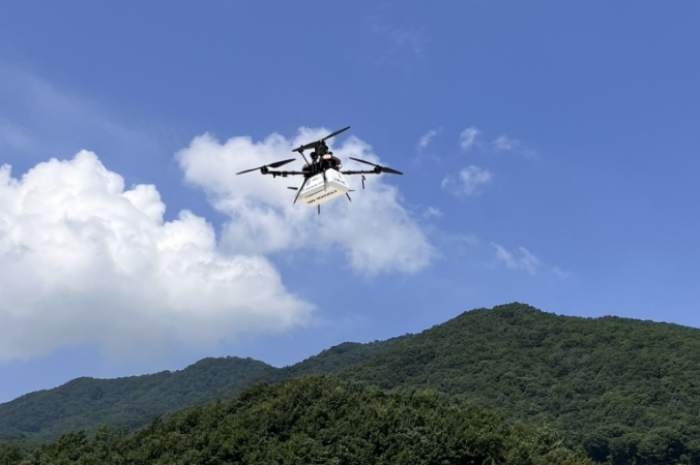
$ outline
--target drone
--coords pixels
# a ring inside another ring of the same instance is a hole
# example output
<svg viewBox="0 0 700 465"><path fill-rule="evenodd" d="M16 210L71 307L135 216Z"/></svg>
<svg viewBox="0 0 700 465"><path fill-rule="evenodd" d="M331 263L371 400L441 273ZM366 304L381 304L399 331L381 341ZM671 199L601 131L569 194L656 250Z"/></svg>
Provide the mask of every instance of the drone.
<svg viewBox="0 0 700 465"><path fill-rule="evenodd" d="M239 175L259 170L261 174L275 177L303 176L303 180L299 187L287 187L297 192L293 204L299 201L313 207L317 206L320 215L320 205L345 194L350 202L352 200L348 192L353 192L343 175L361 175L363 190L365 186L365 175L386 173L390 174L403 175L403 173L394 169L352 157L350 159L364 164L373 166L373 169L357 170L341 170L342 164L339 158L335 157L325 141L351 128L349 126L332 133L323 138L313 142L302 145L292 151L301 155L305 162L301 171L280 171L274 170L295 160L295 158L279 161L258 167L245 170L237 173ZM310 153L311 163L305 156L303 152L310 149L314 150Z"/></svg>

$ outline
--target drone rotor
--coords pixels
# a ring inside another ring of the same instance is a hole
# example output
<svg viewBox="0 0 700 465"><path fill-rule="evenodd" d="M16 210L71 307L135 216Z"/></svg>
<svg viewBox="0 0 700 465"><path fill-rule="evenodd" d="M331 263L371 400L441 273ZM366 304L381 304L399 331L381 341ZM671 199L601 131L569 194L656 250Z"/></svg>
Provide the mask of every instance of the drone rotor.
<svg viewBox="0 0 700 465"><path fill-rule="evenodd" d="M302 153L303 151L323 145L326 140L331 138L345 131L351 127L349 126L334 132L317 141L306 144L299 147L292 151Z"/></svg>
<svg viewBox="0 0 700 465"><path fill-rule="evenodd" d="M403 175L403 173L397 170L391 168L378 165L367 161L352 157L349 157L350 159L366 164L370 165L375 167L375 172L376 170L377 174L382 173L386 173L399 175Z"/></svg>
<svg viewBox="0 0 700 465"><path fill-rule="evenodd" d="M270 168L277 168L295 160L294 158L289 159L272 163L267 165L263 165L263 166L245 170L237 173L238 175L259 170L264 174L267 173Z"/></svg>

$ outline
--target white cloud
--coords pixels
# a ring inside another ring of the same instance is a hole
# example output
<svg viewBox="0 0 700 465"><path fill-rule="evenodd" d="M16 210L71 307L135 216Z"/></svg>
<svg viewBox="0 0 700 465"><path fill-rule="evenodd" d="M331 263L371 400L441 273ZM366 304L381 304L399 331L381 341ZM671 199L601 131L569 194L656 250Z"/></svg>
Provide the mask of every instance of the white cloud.
<svg viewBox="0 0 700 465"><path fill-rule="evenodd" d="M13 178L7 165L0 168L0 361L42 355L59 346L83 343L97 343L117 356L142 355L169 342L208 346L242 331L280 331L307 322L313 306L289 293L282 284L278 273L266 258L253 254L224 255L217 247L214 230L204 219L184 210L175 221L163 222L165 207L154 185L141 185L125 190L123 177L105 168L94 153L82 151L69 161L52 160L37 165L19 179Z"/></svg>
<svg viewBox="0 0 700 465"><path fill-rule="evenodd" d="M504 264L508 269L517 270L523 270L534 276L540 264L540 260L523 247L519 247L513 252L508 251L507 249L496 243L492 243L496 250L496 259Z"/></svg>
<svg viewBox="0 0 700 465"><path fill-rule="evenodd" d="M448 176L444 178L441 184L442 188L447 190L455 195L463 195L468 196L480 194L480 187L488 182L492 179L492 175L489 171L473 165L470 165L460 171L457 177L452 176Z"/></svg>
<svg viewBox="0 0 700 465"><path fill-rule="evenodd" d="M505 135L502 135L492 141L492 145L495 151L511 151L519 154L531 159L537 159L541 156L536 150L526 147L520 140L509 137Z"/></svg>
<svg viewBox="0 0 700 465"><path fill-rule="evenodd" d="M493 145L496 150L501 151L508 151L516 149L521 145L519 140L510 138L505 135L502 135L493 141Z"/></svg>
<svg viewBox="0 0 700 465"><path fill-rule="evenodd" d="M429 218L438 217L438 218L442 216L443 214L439 209L431 206L428 206L423 214L423 217L429 219Z"/></svg>
<svg viewBox="0 0 700 465"><path fill-rule="evenodd" d="M460 144L461 148L465 151L469 151L474 144L476 138L481 131L474 126L464 129L460 135Z"/></svg>
<svg viewBox="0 0 700 465"><path fill-rule="evenodd" d="M397 188L384 182L389 175L367 176L367 190L361 190L359 177L348 177L349 182L359 191L352 193L353 203L339 199L322 207L322 215L317 216L315 210L304 205L292 205L294 193L284 187L297 185L302 181L299 177L274 179L270 176L261 176L256 172L236 177L235 172L292 157L291 150L298 145L321 138L329 132L321 129L301 129L298 136L292 141L274 133L262 142L253 142L249 137L234 137L223 143L206 134L194 139L189 147L179 152L177 158L188 182L204 188L213 206L230 217L222 232L222 243L228 250L240 253L266 254L292 249L311 248L334 253L338 249L356 272L369 275L385 272L413 273L427 266L435 254L434 249L419 226L402 205L401 197ZM350 137L333 152L345 162L351 156L378 163L378 159L369 145L354 137ZM301 163L286 165L298 169ZM365 166L350 162L358 168Z"/></svg>
<svg viewBox="0 0 700 465"><path fill-rule="evenodd" d="M418 145L418 149L423 149L428 146L433 137L437 135L438 134L438 130L430 130L424 134L420 139Z"/></svg>

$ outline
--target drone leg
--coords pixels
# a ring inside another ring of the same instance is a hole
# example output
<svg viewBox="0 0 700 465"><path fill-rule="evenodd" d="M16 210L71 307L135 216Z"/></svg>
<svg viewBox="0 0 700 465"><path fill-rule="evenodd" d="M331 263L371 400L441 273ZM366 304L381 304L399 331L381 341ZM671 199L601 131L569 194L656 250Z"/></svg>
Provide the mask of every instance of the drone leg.
<svg viewBox="0 0 700 465"><path fill-rule="evenodd" d="M295 204L299 196L299 195L303 189L308 179L309 178L305 177L300 187L297 191L297 193L294 199L293 205L294 204Z"/></svg>
<svg viewBox="0 0 700 465"><path fill-rule="evenodd" d="M352 200L348 193L346 193L346 195L350 202L352 202Z"/></svg>
<svg viewBox="0 0 700 465"><path fill-rule="evenodd" d="M364 175L361 175L362 181L362 187L364 191L365 188L365 179L366 179Z"/></svg>
<svg viewBox="0 0 700 465"><path fill-rule="evenodd" d="M320 205L316 206L318 207L318 215L320 215L321 210Z"/></svg>

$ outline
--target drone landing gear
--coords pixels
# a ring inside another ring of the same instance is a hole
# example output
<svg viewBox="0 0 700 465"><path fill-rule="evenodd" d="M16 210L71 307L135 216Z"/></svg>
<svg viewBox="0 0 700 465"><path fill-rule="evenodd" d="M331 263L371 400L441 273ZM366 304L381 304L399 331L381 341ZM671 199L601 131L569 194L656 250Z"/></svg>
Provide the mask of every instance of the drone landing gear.
<svg viewBox="0 0 700 465"><path fill-rule="evenodd" d="M317 205L318 211L318 215L320 215L321 210L321 206L319 205Z"/></svg>

